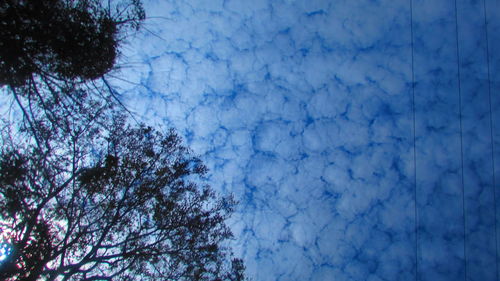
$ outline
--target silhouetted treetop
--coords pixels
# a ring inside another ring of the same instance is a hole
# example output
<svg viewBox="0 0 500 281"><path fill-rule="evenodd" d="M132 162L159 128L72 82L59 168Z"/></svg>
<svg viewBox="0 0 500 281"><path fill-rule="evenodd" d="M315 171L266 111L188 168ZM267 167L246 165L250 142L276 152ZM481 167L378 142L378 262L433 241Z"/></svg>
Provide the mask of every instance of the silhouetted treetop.
<svg viewBox="0 0 500 281"><path fill-rule="evenodd" d="M109 2L97 0L7 0L0 3L0 85L7 85L14 87L26 85L33 75L47 76L64 80L91 80L101 77L113 68L117 56L121 27L128 27L138 28L145 15L140 0L123 0L113 5Z"/></svg>

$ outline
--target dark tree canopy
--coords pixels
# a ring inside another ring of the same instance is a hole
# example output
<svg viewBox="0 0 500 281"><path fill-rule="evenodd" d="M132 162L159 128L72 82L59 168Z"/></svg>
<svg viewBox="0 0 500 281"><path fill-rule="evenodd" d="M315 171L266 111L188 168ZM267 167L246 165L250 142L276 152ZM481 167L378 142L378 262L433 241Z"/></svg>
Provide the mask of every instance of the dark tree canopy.
<svg viewBox="0 0 500 281"><path fill-rule="evenodd" d="M2 93L9 93L18 114L0 117L0 254L7 257L0 261L0 280L244 280L244 266L240 259L234 258L230 248L223 246L232 235L225 222L234 209L233 197L218 197L212 188L201 184L206 168L184 145L173 130L162 133L144 125L130 126L114 90L103 76L114 67L124 27L138 28L145 15L139 0L2 0L0 4L0 85Z"/></svg>
<svg viewBox="0 0 500 281"><path fill-rule="evenodd" d="M113 68L118 52L120 26L132 26L138 28L145 15L141 3L137 0L123 0L112 6L110 2L97 0L5 0L0 2L0 85L6 85L16 87L27 85L34 75L55 78L68 81L79 80L92 80L101 77Z"/></svg>
<svg viewBox="0 0 500 281"><path fill-rule="evenodd" d="M218 198L211 188L197 183L206 172L205 165L182 144L181 140L172 129L164 135L146 126L131 127L124 124L123 118L113 119L109 133L83 135L69 140L57 149L41 148L36 145L4 145L1 152L0 165L0 198L1 232L9 234L11 250L8 258L0 264L0 279L7 280L243 280L243 265L241 260L233 258L230 249L223 246L223 242L233 236L224 222L232 212L235 203L231 197Z"/></svg>
<svg viewBox="0 0 500 281"><path fill-rule="evenodd" d="M145 16L140 0L0 0L0 83L2 94L9 94L22 113L21 127L26 131L31 131L31 136L41 143L45 137L41 133L57 131L69 135L68 124L86 124L102 122L99 118L119 103L115 92L102 75L114 67L120 41L125 36L128 28L138 29ZM44 127L44 130L33 130L34 127Z"/></svg>

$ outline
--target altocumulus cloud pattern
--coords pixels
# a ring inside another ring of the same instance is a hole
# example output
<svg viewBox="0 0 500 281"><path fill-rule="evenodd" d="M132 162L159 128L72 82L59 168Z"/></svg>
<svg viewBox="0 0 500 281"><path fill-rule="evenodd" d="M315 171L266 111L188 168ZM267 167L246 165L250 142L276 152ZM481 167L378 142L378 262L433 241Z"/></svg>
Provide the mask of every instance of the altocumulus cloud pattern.
<svg viewBox="0 0 500 281"><path fill-rule="evenodd" d="M150 123L178 129L196 153L201 154L211 170L209 182L222 192L234 193L240 204L231 224L236 238L233 245L246 262L248 274L253 280L431 280L473 280L482 281L499 280L500 154L500 0L225 0L152 0L145 3L149 18L142 33L133 38L123 54L124 67L115 83L124 91L124 101Z"/></svg>

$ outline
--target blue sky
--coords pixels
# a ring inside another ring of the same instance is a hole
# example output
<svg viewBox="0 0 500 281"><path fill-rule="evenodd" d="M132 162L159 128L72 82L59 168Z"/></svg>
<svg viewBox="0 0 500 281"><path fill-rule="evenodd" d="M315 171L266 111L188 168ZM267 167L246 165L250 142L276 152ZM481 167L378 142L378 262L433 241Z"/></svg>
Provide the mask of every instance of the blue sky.
<svg viewBox="0 0 500 281"><path fill-rule="evenodd" d="M498 280L499 203L500 125L500 1L496 0L343 0L330 1L282 0L203 0L181 1L144 1L148 18L142 31L130 39L122 54L122 70L114 75L129 82L115 81L127 105L147 122L164 128L175 127L195 152L200 154L210 169L209 183L221 193L233 193L241 204L230 222L236 238L232 243L238 255L244 258L249 276L255 280L450 280Z"/></svg>

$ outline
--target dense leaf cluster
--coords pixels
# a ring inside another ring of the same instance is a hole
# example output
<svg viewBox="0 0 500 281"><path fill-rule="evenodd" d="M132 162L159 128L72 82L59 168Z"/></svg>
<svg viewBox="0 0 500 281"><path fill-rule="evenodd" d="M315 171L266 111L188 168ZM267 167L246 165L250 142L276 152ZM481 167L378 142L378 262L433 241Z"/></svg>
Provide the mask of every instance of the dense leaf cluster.
<svg viewBox="0 0 500 281"><path fill-rule="evenodd" d="M140 22L144 17L144 12L138 1L132 1L120 10L120 7L114 12L111 7L104 7L97 1L46 0L42 1L36 0L6 0L0 2L0 85L19 86L25 85L34 75L51 76L65 80L73 80L77 79L88 80L99 78L113 68L117 54L119 26L127 24L137 27Z"/></svg>

